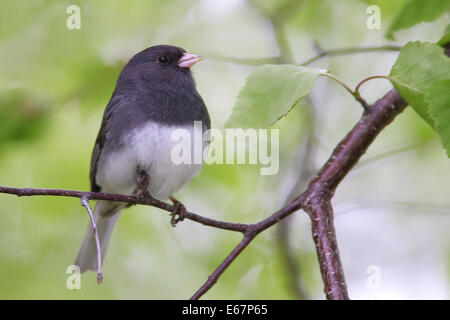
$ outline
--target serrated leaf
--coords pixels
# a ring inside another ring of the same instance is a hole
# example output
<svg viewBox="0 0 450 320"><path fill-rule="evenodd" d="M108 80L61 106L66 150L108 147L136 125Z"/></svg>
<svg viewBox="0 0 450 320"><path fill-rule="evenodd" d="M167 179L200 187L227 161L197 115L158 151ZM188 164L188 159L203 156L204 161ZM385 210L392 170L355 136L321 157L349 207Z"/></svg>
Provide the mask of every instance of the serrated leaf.
<svg viewBox="0 0 450 320"><path fill-rule="evenodd" d="M434 122L436 130L440 136L443 145L447 152L447 154L450 158L450 79L446 79L444 80L438 80L433 82L428 91L426 96L426 100L429 105L429 112L430 116Z"/></svg>
<svg viewBox="0 0 450 320"><path fill-rule="evenodd" d="M309 93L312 88L315 80L326 70L302 67L294 65L264 65L253 72L247 79L246 83L239 94L238 99L234 107L231 115L224 127L257 128L267 128L289 112L301 99Z"/></svg>
<svg viewBox="0 0 450 320"><path fill-rule="evenodd" d="M404 4L404 5L394 19L389 28L386 34L386 38L393 39L393 33L398 30L408 28L420 23L424 21L426 22L430 22L438 18L442 15L450 10L450 0L411 0Z"/></svg>
<svg viewBox="0 0 450 320"><path fill-rule="evenodd" d="M430 117L428 111L428 105L425 100L425 96L434 80L437 80L450 78L450 58L445 56L443 48L435 44L416 41L406 44L401 50L396 62L392 68L389 77L394 86L400 94L414 109L418 113L428 122L434 127L434 122Z"/></svg>

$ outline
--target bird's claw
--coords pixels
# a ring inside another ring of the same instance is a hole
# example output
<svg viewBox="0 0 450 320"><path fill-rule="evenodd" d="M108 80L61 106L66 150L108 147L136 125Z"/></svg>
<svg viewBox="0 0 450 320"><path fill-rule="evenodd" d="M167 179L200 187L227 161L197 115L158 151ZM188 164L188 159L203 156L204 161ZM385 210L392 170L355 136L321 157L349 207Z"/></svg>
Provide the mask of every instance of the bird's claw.
<svg viewBox="0 0 450 320"><path fill-rule="evenodd" d="M141 167L136 167L136 179L137 187L142 190L147 190L149 185L149 176L146 170L139 168Z"/></svg>
<svg viewBox="0 0 450 320"><path fill-rule="evenodd" d="M132 194L132 195L135 199L135 205L140 199L152 198L148 190L149 182L149 176L147 172L143 169L136 167L136 183L137 185Z"/></svg>
<svg viewBox="0 0 450 320"><path fill-rule="evenodd" d="M176 199L173 197L168 198L172 201L174 207L172 212L171 215L171 223L172 227L176 227L177 223L184 220L186 216L187 211L184 205Z"/></svg>

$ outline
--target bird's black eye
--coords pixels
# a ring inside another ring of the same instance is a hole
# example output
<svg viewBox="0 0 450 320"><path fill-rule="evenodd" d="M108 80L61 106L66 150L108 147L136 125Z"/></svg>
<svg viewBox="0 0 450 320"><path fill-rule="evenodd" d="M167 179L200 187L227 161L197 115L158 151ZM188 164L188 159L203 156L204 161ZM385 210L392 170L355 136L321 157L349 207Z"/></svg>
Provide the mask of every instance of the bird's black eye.
<svg viewBox="0 0 450 320"><path fill-rule="evenodd" d="M168 58L165 56L160 56L158 59L159 62L162 63L166 63L168 62Z"/></svg>

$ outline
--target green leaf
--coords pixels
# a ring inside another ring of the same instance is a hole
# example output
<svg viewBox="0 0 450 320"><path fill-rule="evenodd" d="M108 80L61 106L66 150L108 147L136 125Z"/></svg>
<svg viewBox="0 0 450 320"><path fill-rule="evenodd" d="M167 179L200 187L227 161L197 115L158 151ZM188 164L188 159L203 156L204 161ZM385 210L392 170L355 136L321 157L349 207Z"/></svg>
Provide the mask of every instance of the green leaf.
<svg viewBox="0 0 450 320"><path fill-rule="evenodd" d="M417 41L406 44L401 50L398 58L391 70L389 78L402 97L427 121L434 127L434 122L430 117L428 111L428 104L425 100L425 96L434 80L446 79L450 78L450 58L445 56L443 48L433 43L421 42Z"/></svg>
<svg viewBox="0 0 450 320"><path fill-rule="evenodd" d="M429 111L430 117L434 120L436 130L441 137L442 143L447 152L447 154L450 158L450 79L446 79L444 80L438 80L433 82L429 89L426 96L426 100L429 104Z"/></svg>
<svg viewBox="0 0 450 320"><path fill-rule="evenodd" d="M398 30L408 28L413 26L423 21L430 22L438 18L442 15L450 10L450 0L410 0L405 4L396 16L390 26L386 34L386 38L393 39L393 33Z"/></svg>
<svg viewBox="0 0 450 320"><path fill-rule="evenodd" d="M450 24L449 24L444 31L444 35L441 38L437 43L438 45L442 46L450 42Z"/></svg>
<svg viewBox="0 0 450 320"><path fill-rule="evenodd" d="M292 65L264 65L253 72L247 79L246 83L240 93L231 115L224 127L257 128L267 128L289 112L301 99L309 93L312 88L315 81L325 70L309 68Z"/></svg>

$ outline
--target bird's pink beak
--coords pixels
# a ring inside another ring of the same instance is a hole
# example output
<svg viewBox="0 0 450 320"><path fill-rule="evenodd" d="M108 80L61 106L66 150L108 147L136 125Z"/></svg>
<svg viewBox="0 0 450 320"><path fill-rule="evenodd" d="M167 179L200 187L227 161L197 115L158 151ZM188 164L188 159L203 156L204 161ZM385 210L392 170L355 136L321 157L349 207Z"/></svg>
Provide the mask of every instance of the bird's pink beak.
<svg viewBox="0 0 450 320"><path fill-rule="evenodd" d="M178 66L182 68L188 68L200 61L203 60L203 57L198 55L188 54L190 53L184 53L178 62Z"/></svg>

